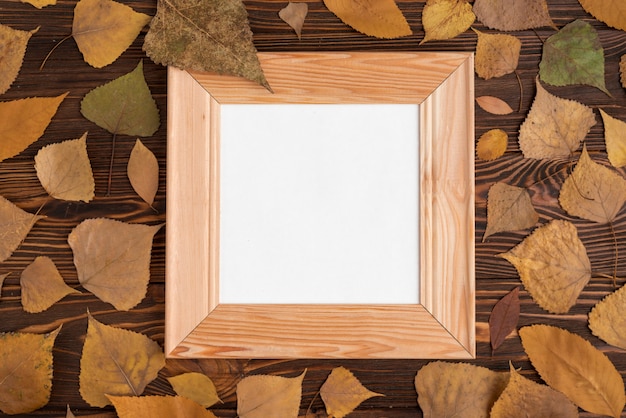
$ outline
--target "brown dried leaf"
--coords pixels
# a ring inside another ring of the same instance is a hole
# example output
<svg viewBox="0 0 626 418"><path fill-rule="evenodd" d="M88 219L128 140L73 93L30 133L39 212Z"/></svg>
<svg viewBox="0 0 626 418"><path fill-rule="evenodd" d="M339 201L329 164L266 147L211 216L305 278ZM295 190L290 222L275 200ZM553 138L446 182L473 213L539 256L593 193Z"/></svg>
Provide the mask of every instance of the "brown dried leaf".
<svg viewBox="0 0 626 418"><path fill-rule="evenodd" d="M546 325L535 325L521 328L519 332L524 349L541 378L553 388L564 394L573 402L581 408L589 412L619 418L626 402L624 382L620 374L605 354L594 347L585 339L566 330Z"/></svg>
<svg viewBox="0 0 626 418"><path fill-rule="evenodd" d="M2 294L2 288L4 281L6 278L10 273L6 273L1 275L0 276L0 298Z"/></svg>
<svg viewBox="0 0 626 418"><path fill-rule="evenodd" d="M221 402L217 393L216 387L209 377L201 373L194 372L190 372L168 378L169 383L177 394L192 400L206 408L208 408L218 402Z"/></svg>
<svg viewBox="0 0 626 418"><path fill-rule="evenodd" d="M626 31L626 3L620 0L579 0L579 2L587 12L597 19L614 28Z"/></svg>
<svg viewBox="0 0 626 418"><path fill-rule="evenodd" d="M549 15L548 6L545 0L475 0L473 8L474 12L479 20L487 27L504 31L515 31L548 26L556 28L552 20Z"/></svg>
<svg viewBox="0 0 626 418"><path fill-rule="evenodd" d="M33 215L19 208L0 195L0 231L2 231L2 238L0 241L0 262L3 262L10 257L26 237L29 232L35 223L45 216Z"/></svg>
<svg viewBox="0 0 626 418"><path fill-rule="evenodd" d="M486 368L463 363L452 363L438 361L429 363L420 369L415 378L415 385L418 395L418 403L423 412L425 418L434 418L459 416L459 411L462 411L462 417L488 418L490 409L505 388L509 379L509 373L495 372Z"/></svg>
<svg viewBox="0 0 626 418"><path fill-rule="evenodd" d="M626 54L621 56L619 66L620 80L622 87L626 88Z"/></svg>
<svg viewBox="0 0 626 418"><path fill-rule="evenodd" d="M77 269L79 280L82 286L102 300L112 304L117 310L129 310L138 304L145 296L150 275L150 261L153 237L162 225L151 226L136 224L131 224L109 219L100 218L96 219L88 219L79 224L69 235L68 242L74 253L74 263Z"/></svg>
<svg viewBox="0 0 626 418"><path fill-rule="evenodd" d="M396 4L394 0L324 0L325 6L345 23L361 33L371 36L388 39L411 35L412 32L404 16Z"/></svg>
<svg viewBox="0 0 626 418"><path fill-rule="evenodd" d="M428 0L422 12L422 21L425 33L424 39L420 43L420 45L431 40L442 40L451 39L466 31L474 22L476 17L472 10L472 6L465 0Z"/></svg>
<svg viewBox="0 0 626 418"><path fill-rule="evenodd" d="M301 375L293 378L287 378L278 376L262 375L249 376L242 379L237 385L237 412L240 418L265 418L269 417L284 418L297 417L301 401L302 384L306 371L306 369Z"/></svg>
<svg viewBox="0 0 626 418"><path fill-rule="evenodd" d="M539 218L533 206L527 189L508 185L504 183L496 183L489 189L487 204L487 224L484 236L483 241L491 235L499 232L523 230L531 227L535 225Z"/></svg>
<svg viewBox="0 0 626 418"><path fill-rule="evenodd" d="M609 162L615 167L619 168L626 165L626 122L613 117L609 115L601 109L599 109L603 120L604 128L605 141Z"/></svg>
<svg viewBox="0 0 626 418"><path fill-rule="evenodd" d="M608 295L602 300L595 305L589 314L589 327L594 335L600 338L607 343L626 350L626 317L624 313L626 310L626 286L622 286L620 289Z"/></svg>
<svg viewBox="0 0 626 418"><path fill-rule="evenodd" d="M39 27L31 31L25 31L14 29L6 25L0 24L0 94L4 94L10 87L17 77L22 65L28 42L32 35L38 31Z"/></svg>
<svg viewBox="0 0 626 418"><path fill-rule="evenodd" d="M186 398L181 396L146 396L142 397L130 396L113 396L107 395L114 407L119 418L135 418L139 417L162 418L170 418L174 417L187 418L217 418L214 414L192 400Z"/></svg>
<svg viewBox="0 0 626 418"><path fill-rule="evenodd" d="M509 334L516 329L520 312L519 287L516 287L496 303L489 317L489 326L491 347L493 352L499 348Z"/></svg>
<svg viewBox="0 0 626 418"><path fill-rule="evenodd" d="M575 303L580 293L591 277L591 266L585 247L578 237L576 227L570 222L563 220L554 220L547 224L537 229L521 243L509 251L499 255L513 264L518 271L523 284L536 302L544 309L553 313L566 313Z"/></svg>
<svg viewBox="0 0 626 418"><path fill-rule="evenodd" d="M288 5L279 11L279 17L289 25L294 30L298 37L298 39L301 39L301 33L303 24L308 12L308 3L299 3L289 2Z"/></svg>
<svg viewBox="0 0 626 418"><path fill-rule="evenodd" d="M373 392L364 387L356 377L347 369L343 367L335 367L320 389L320 395L326 407L327 414L332 417L337 418L342 418L354 411L360 404L371 397L380 396L385 395Z"/></svg>
<svg viewBox="0 0 626 418"><path fill-rule="evenodd" d="M81 396L90 406L103 407L111 403L106 395L128 395L139 396L144 390L147 384L156 378L158 373L165 366L165 357L159 345L148 337L135 332L102 324L95 319L89 313L87 332L81 356L79 380Z"/></svg>
<svg viewBox="0 0 626 418"><path fill-rule="evenodd" d="M500 129L492 129L482 134L477 143L476 147L477 157L480 159L488 161L494 160L500 157L505 153L508 143L508 136L506 132Z"/></svg>
<svg viewBox="0 0 626 418"><path fill-rule="evenodd" d="M475 66L475 70L478 76L485 79L489 79L506 75L515 71L518 65L521 48L521 41L515 36L503 34L489 34L473 29L478 36L476 48Z"/></svg>
<svg viewBox="0 0 626 418"><path fill-rule="evenodd" d="M484 110L490 113L498 115L506 115L512 113L513 109L506 102L499 98L492 96L481 96L476 98L478 105Z"/></svg>
<svg viewBox="0 0 626 418"><path fill-rule="evenodd" d="M531 108L520 129L519 142L524 157L538 159L561 158L567 158L576 150L591 128L596 122L593 110L589 107L572 100L559 98L549 93L541 85L536 79L537 93Z"/></svg>
<svg viewBox="0 0 626 418"><path fill-rule="evenodd" d="M127 174L133 188L138 195L152 207L158 187L159 179L159 168L157 159L151 151L137 138L135 145L132 150L129 159L127 167Z"/></svg>
<svg viewBox="0 0 626 418"><path fill-rule="evenodd" d="M31 313L36 313L45 311L55 303L64 297L72 293L80 293L80 292L66 285L63 279L52 260L48 257L43 256L39 256L28 266L23 271L20 278L21 294L21 302L25 311Z"/></svg>

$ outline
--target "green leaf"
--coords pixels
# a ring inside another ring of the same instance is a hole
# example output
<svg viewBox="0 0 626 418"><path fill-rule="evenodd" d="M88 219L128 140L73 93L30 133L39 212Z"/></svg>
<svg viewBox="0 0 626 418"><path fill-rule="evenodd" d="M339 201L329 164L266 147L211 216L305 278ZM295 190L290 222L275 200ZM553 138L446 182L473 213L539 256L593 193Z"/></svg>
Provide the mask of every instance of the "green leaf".
<svg viewBox="0 0 626 418"><path fill-rule="evenodd" d="M604 53L597 33L591 25L581 20L577 20L562 28L558 33L549 37L544 44L539 74L542 81L555 86L562 86L580 84L589 85L597 88L610 95L605 85L604 72Z"/></svg>

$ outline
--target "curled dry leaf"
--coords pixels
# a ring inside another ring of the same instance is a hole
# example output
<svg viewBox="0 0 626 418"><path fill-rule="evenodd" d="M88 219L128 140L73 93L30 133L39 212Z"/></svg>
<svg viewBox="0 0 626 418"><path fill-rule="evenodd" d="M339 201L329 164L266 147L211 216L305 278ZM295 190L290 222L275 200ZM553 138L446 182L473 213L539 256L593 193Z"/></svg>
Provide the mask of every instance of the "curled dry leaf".
<svg viewBox="0 0 626 418"><path fill-rule="evenodd" d="M486 368L463 363L452 363L437 361L429 363L420 369L415 378L415 385L417 392L419 405L423 412L425 418L433 418L457 416L461 410L464 417L489 418L491 407L505 388L509 379L509 373L495 372Z"/></svg>
<svg viewBox="0 0 626 418"><path fill-rule="evenodd" d="M515 31L548 26L556 28L552 20L549 15L548 6L545 0L475 0L473 8L474 12L480 21L487 27L504 31Z"/></svg>
<svg viewBox="0 0 626 418"><path fill-rule="evenodd" d="M345 23L361 33L379 38L384 38L388 39L411 35L412 31L404 16L396 4L394 0L324 0L325 6Z"/></svg>
<svg viewBox="0 0 626 418"><path fill-rule="evenodd" d="M538 215L533 206L527 189L509 185L499 182L490 187L488 194L487 207L487 224L484 236L483 241L491 235L499 232L523 230L531 227L535 225L539 219Z"/></svg>
<svg viewBox="0 0 626 418"><path fill-rule="evenodd" d="M293 378L287 378L278 376L262 375L249 376L242 379L237 385L237 413L240 418L264 418L269 417L284 418L297 417L301 401L302 385L306 370L301 375Z"/></svg>
<svg viewBox="0 0 626 418"><path fill-rule="evenodd" d="M519 332L524 349L533 365L544 381L553 388L564 394L573 402L581 408L589 412L619 418L625 403L625 392L624 382L620 374L605 354L592 346L590 342L566 330L546 325L534 325L521 328Z"/></svg>
<svg viewBox="0 0 626 418"><path fill-rule="evenodd" d="M107 395L114 407L119 418L127 418L148 417L157 418L161 417L166 418L176 417L193 418L217 418L214 414L192 400L186 398L181 396L146 396L142 397L130 396L115 396Z"/></svg>
<svg viewBox="0 0 626 418"><path fill-rule="evenodd" d="M619 168L626 165L626 122L613 117L608 114L601 109L599 109L603 120L604 128L605 143L609 161L615 167Z"/></svg>
<svg viewBox="0 0 626 418"><path fill-rule="evenodd" d="M506 102L499 98L492 96L481 96L476 98L476 101L481 108L486 111L493 114L500 115L506 115L512 113L513 109Z"/></svg>
<svg viewBox="0 0 626 418"><path fill-rule="evenodd" d="M191 372L167 378L169 382L176 394L192 400L206 408L208 408L220 401L215 385L209 377L201 373Z"/></svg>
<svg viewBox="0 0 626 418"><path fill-rule="evenodd" d="M80 292L66 285L63 278L50 258L45 256L39 256L28 266L23 271L20 278L21 294L21 302L25 311L31 313L38 313L46 310L55 303L64 297L72 293L80 293Z"/></svg>
<svg viewBox="0 0 626 418"><path fill-rule="evenodd" d="M137 138L135 145L132 150L129 159L127 167L127 174L133 188L138 195L145 201L152 206L158 188L159 178L159 168L157 159L151 151Z"/></svg>
<svg viewBox="0 0 626 418"><path fill-rule="evenodd" d="M26 237L29 232L35 223L45 216L33 215L19 208L0 195L0 231L2 231L2 240L0 240L0 262L3 262L10 257Z"/></svg>
<svg viewBox="0 0 626 418"><path fill-rule="evenodd" d="M619 0L579 0L579 2L587 12L597 19L614 28L626 31L626 3Z"/></svg>
<svg viewBox="0 0 626 418"><path fill-rule="evenodd" d="M516 287L496 303L490 315L489 320L490 341L493 352L499 348L509 334L516 329L520 312L519 287Z"/></svg>
<svg viewBox="0 0 626 418"><path fill-rule="evenodd" d="M131 331L102 324L89 314L87 332L81 356L79 380L81 396L90 406L103 407L111 403L106 395L120 395L139 396L150 382L156 378L158 373L165 366L165 357L159 345L147 336Z"/></svg>
<svg viewBox="0 0 626 418"><path fill-rule="evenodd" d="M53 356L52 351L55 340L61 328L60 327L50 333L44 335L25 333L0 333L0 411L9 414L25 414L45 406L49 400L52 386L53 364Z"/></svg>
<svg viewBox="0 0 626 418"><path fill-rule="evenodd" d="M521 49L521 41L515 36L503 34L489 34L473 29L478 36L478 39L476 47L475 70L478 76L482 78L487 79L498 77L514 72L517 68Z"/></svg>
<svg viewBox="0 0 626 418"><path fill-rule="evenodd" d="M508 136L506 132L500 129L492 129L482 134L477 143L476 147L477 157L482 160L491 161L500 157L505 153L508 143Z"/></svg>
<svg viewBox="0 0 626 418"><path fill-rule="evenodd" d="M607 343L626 350L626 317L624 313L626 310L626 286L622 286L621 288L607 296L595 305L589 314L589 327L594 335L600 338Z"/></svg>
<svg viewBox="0 0 626 418"><path fill-rule="evenodd" d="M364 387L356 377L347 369L343 367L338 367L333 369L328 377L320 389L320 395L325 405L326 409L328 415L335 418L342 418L354 411L362 402L372 397L385 395L373 392Z"/></svg>
<svg viewBox="0 0 626 418"><path fill-rule="evenodd" d="M428 41L435 40L442 40L451 39L466 31L474 22L476 18L472 10L472 6L465 0L428 0L422 12L422 19L425 35L420 45Z"/></svg>
<svg viewBox="0 0 626 418"><path fill-rule="evenodd" d="M303 24L305 19L308 12L308 3L301 3L289 2L288 5L279 11L279 17L289 25L294 30L298 37L298 39L301 39L301 33Z"/></svg>
<svg viewBox="0 0 626 418"><path fill-rule="evenodd" d="M4 94L10 87L17 77L22 65L28 42L32 35L38 31L39 27L31 31L25 31L14 29L6 25L0 24L0 94Z"/></svg>
<svg viewBox="0 0 626 418"><path fill-rule="evenodd" d="M575 303L582 290L588 282L591 276L591 266L585 247L578 237L576 227L570 222L563 220L555 220L537 229L521 243L509 251L499 255L507 260L515 266L525 287L536 302L544 309L553 313L566 313Z"/></svg>
<svg viewBox="0 0 626 418"><path fill-rule="evenodd" d="M568 158L576 150L591 128L596 122L593 110L589 107L572 100L559 98L546 91L537 79L536 81L537 92L530 110L520 129L519 142L524 157L538 159L561 158Z"/></svg>

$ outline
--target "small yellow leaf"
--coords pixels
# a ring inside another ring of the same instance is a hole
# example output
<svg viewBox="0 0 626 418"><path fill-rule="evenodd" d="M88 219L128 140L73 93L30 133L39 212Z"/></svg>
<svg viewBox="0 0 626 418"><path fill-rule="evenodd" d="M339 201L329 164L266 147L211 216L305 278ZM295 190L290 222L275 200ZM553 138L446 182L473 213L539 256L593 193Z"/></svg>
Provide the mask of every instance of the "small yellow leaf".
<svg viewBox="0 0 626 418"><path fill-rule="evenodd" d="M27 31L17 30L5 25L0 24L0 94L5 93L17 77L22 65L28 42L32 35L38 31L39 27L31 31Z"/></svg>
<svg viewBox="0 0 626 418"><path fill-rule="evenodd" d="M289 2L288 5L279 11L279 17L289 25L294 30L298 37L298 39L301 39L301 33L303 24L305 19L308 12L308 3L301 3Z"/></svg>
<svg viewBox="0 0 626 418"><path fill-rule="evenodd" d="M326 407L327 414L334 418L342 418L354 411L360 404L371 397L380 396L385 395L373 392L364 387L356 377L347 369L343 367L338 367L333 369L328 377L320 389L320 395Z"/></svg>
<svg viewBox="0 0 626 418"><path fill-rule="evenodd" d="M515 36L503 34L489 34L473 29L478 36L475 61L475 70L478 76L485 79L489 79L505 75L513 72L517 69L521 48L521 41Z"/></svg>
<svg viewBox="0 0 626 418"><path fill-rule="evenodd" d="M36 222L45 216L33 215L19 208L0 195L0 231L3 231L2 240L0 240L0 262L3 262L10 257L26 237L33 226Z"/></svg>
<svg viewBox="0 0 626 418"><path fill-rule="evenodd" d="M535 225L539 219L538 215L533 206L527 189L509 185L499 182L491 186L488 193L487 210L487 224L483 239L483 241L492 234L505 231L516 231L526 229Z"/></svg>
<svg viewBox="0 0 626 418"><path fill-rule="evenodd" d="M472 24L475 20L475 16L472 10L472 6L465 0L428 0L422 12L422 21L425 33L425 37L420 43L420 45L431 40L442 40L451 39L466 31Z"/></svg>
<svg viewBox="0 0 626 418"><path fill-rule="evenodd" d="M20 0L24 3L27 3L39 9L41 9L44 7L56 4L56 0Z"/></svg>
<svg viewBox="0 0 626 418"><path fill-rule="evenodd" d="M479 139L476 148L478 158L484 160L489 161L494 160L502 156L506 150L508 142L508 136L506 132L500 129L493 129L484 133Z"/></svg>
<svg viewBox="0 0 626 418"><path fill-rule="evenodd" d="M147 384L156 378L158 373L165 366L165 357L159 345L147 336L127 330L102 324L96 320L89 313L87 333L83 347L80 363L80 370L79 379L81 396L90 406L103 407L111 403L106 395L129 395L138 396L143 392Z"/></svg>
<svg viewBox="0 0 626 418"><path fill-rule="evenodd" d="M394 0L324 0L325 6L345 23L361 33L379 38L384 38L388 39L411 35L412 32L404 16L396 4Z"/></svg>
<svg viewBox="0 0 626 418"><path fill-rule="evenodd" d="M203 374L194 372L190 372L168 378L168 380L174 390L178 395L183 396L196 402L206 408L211 406L218 402L220 402L215 385L209 377Z"/></svg>
<svg viewBox="0 0 626 418"><path fill-rule="evenodd" d="M587 12L597 19L614 28L626 31L626 4L621 0L579 0L579 2Z"/></svg>
<svg viewBox="0 0 626 418"><path fill-rule="evenodd" d="M506 115L512 113L513 109L506 102L499 98L492 96L481 96L476 98L476 101L481 108L486 111L493 114L500 115Z"/></svg>
<svg viewBox="0 0 626 418"><path fill-rule="evenodd" d="M298 416L299 409L301 401L302 385L306 370L301 375L293 378L287 378L278 376L262 375L249 376L242 379L237 385L237 413L240 418L265 418L269 417L278 418L294 418Z"/></svg>
<svg viewBox="0 0 626 418"><path fill-rule="evenodd" d="M600 108L600 112L604 123L605 141L609 162L615 167L619 168L626 165L626 122L613 117L609 115Z"/></svg>
<svg viewBox="0 0 626 418"><path fill-rule="evenodd" d="M167 418L217 418L214 414L192 400L186 398L181 396L146 396L142 397L132 396L107 396L115 408L118 418L130 418L145 417L156 418L160 417Z"/></svg>
<svg viewBox="0 0 626 418"><path fill-rule="evenodd" d="M152 205L158 188L159 178L159 168L157 159L151 151L137 138L135 145L132 149L127 168L127 174L133 188L140 197L150 205Z"/></svg>
<svg viewBox="0 0 626 418"><path fill-rule="evenodd" d="M626 317L624 313L626 310L626 286L622 286L621 288L607 296L595 305L589 314L589 327L593 334L597 336L607 343L626 350Z"/></svg>
<svg viewBox="0 0 626 418"><path fill-rule="evenodd" d="M46 310L60 299L72 293L80 293L80 292L66 285L62 277L51 259L44 256L38 256L30 265L25 268L20 277L21 295L21 302L25 311L31 313L38 313Z"/></svg>

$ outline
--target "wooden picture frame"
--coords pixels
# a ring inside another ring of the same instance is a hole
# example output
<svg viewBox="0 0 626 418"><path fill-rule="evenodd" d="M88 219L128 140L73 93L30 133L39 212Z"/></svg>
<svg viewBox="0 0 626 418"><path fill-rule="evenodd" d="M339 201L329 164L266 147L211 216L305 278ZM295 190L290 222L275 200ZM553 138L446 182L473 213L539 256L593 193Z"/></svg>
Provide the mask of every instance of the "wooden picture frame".
<svg viewBox="0 0 626 418"><path fill-rule="evenodd" d="M472 53L460 52L330 52L326 53L260 53L259 58L273 93L249 81L234 77L183 71L170 67L168 77L168 125L165 353L170 358L465 358L475 358L474 192L474 70ZM415 305L259 304L221 304L219 300L219 204L220 106L225 103L407 103L420 105L420 303Z"/></svg>

